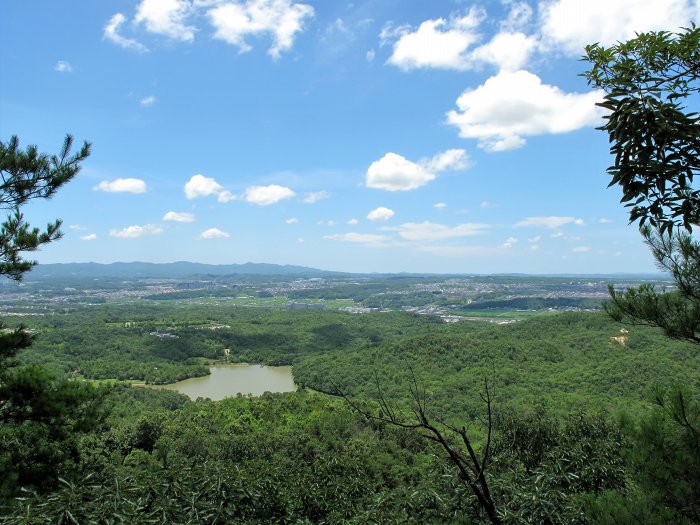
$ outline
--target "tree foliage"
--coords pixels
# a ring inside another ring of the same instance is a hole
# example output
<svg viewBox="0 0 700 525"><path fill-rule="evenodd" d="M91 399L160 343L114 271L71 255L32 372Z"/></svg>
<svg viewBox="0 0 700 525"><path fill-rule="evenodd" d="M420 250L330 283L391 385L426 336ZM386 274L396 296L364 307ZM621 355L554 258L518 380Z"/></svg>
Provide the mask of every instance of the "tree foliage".
<svg viewBox="0 0 700 525"><path fill-rule="evenodd" d="M608 171L612 178L611 185L619 184L623 191L622 203L631 208L630 223L639 220L641 231L660 269L672 275L676 290L659 291L649 284L619 292L610 287L611 302L605 308L618 321L660 327L668 337L700 344L700 244L693 236L693 228L700 224L700 191L693 187L693 180L700 170L700 118L697 113L700 88L700 30L694 25L678 33L658 32L639 34L636 38L606 49L597 44L587 47L585 59L592 64L587 76L591 83L606 90L607 94L601 106L610 111L603 129L608 132L616 162ZM700 519L699 501L700 471L699 409L698 398L686 384L654 395L656 410L631 431L635 443L628 461L634 469L640 489L629 501L612 499L593 511L596 521L603 523L631 522L639 519L639 502L645 509L645 519L654 522L697 523Z"/></svg>
<svg viewBox="0 0 700 525"><path fill-rule="evenodd" d="M102 418L101 397L94 387L81 381L74 381L61 374L54 373L41 366L18 366L14 359L18 351L31 346L33 335L22 326L14 330L5 329L0 322L0 470L3 474L0 484L0 497L11 495L22 486L33 486L40 489L51 487L56 481L59 472L68 470L76 463L78 434L94 429ZM81 162L89 155L90 145L86 142L76 154L71 155L73 140L68 134L58 155L40 154L34 145L21 151L17 137L12 137L8 143L0 142L0 209L10 213L0 227L0 275L18 281L37 262L23 259L22 255L60 238L60 219L48 224L45 230L30 226L21 211L22 207L32 200L51 198L57 190L72 179L79 171Z"/></svg>
<svg viewBox="0 0 700 525"><path fill-rule="evenodd" d="M609 111L602 129L609 134L614 163L607 171L612 177L610 185L620 185L623 193L621 201L630 209L630 221L658 227L662 233L679 225L689 230L700 222L700 190L693 188L693 180L700 170L700 122L697 112L697 95L700 91L700 29L694 26L677 33L663 31L638 34L636 38L606 48L598 44L587 46L584 59L590 63L590 69L586 74L589 83L606 91L605 100L599 105Z"/></svg>
<svg viewBox="0 0 700 525"><path fill-rule="evenodd" d="M642 227L642 233L655 258L660 269L670 274L673 279L676 289L672 291L658 291L652 284L646 284L625 290L615 290L612 286L609 288L611 301L603 306L614 320L634 324L643 324L662 328L667 336L700 344L700 244L685 232L668 232L663 234L648 227Z"/></svg>
<svg viewBox="0 0 700 525"><path fill-rule="evenodd" d="M71 156L73 137L67 134L60 152L56 155L39 153L36 146L29 146L24 150L20 149L18 137L14 136L6 143L0 141L0 210L10 211L8 217L0 226L0 274L20 281L23 274L34 266L37 262L24 260L21 256L22 252L34 251L42 245L61 238L61 220L48 224L44 230L29 225L21 212L21 207L33 199L47 199L52 197L58 189L75 177L80 169L80 163L88 157L90 152L90 144L85 142L79 151Z"/></svg>

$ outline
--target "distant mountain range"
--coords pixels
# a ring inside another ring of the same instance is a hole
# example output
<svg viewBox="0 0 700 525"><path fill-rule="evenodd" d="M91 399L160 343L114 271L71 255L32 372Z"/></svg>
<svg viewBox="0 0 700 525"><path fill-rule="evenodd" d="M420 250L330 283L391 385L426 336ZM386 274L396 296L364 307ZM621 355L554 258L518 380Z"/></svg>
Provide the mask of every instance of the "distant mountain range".
<svg viewBox="0 0 700 525"><path fill-rule="evenodd" d="M190 278L196 276L205 276L218 277L234 275L254 275L316 277L339 273L299 266L248 262L243 264L214 265L181 261L172 263L118 262L109 264L91 263L73 263L41 264L33 268L31 272L26 275L27 280L62 278L122 278L126 279L161 278Z"/></svg>

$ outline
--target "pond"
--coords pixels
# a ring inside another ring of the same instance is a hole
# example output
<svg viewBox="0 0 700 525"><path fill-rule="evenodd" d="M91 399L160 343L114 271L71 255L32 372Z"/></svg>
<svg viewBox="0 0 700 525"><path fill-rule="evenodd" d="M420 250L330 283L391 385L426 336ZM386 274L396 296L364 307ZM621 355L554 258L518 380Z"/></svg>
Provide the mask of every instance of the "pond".
<svg viewBox="0 0 700 525"><path fill-rule="evenodd" d="M210 368L210 375L201 377L192 378L171 384L154 386L152 387L178 391L194 400L200 397L209 398L215 401L238 394L260 396L266 391L275 392L291 392L296 390L296 386L293 381L292 366L267 366L251 364L236 364L234 365L217 365Z"/></svg>

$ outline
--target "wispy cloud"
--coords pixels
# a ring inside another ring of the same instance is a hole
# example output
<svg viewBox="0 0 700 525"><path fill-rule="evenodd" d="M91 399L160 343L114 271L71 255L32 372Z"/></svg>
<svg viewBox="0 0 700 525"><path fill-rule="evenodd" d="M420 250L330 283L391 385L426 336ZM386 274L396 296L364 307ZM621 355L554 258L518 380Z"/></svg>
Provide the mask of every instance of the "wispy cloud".
<svg viewBox="0 0 700 525"><path fill-rule="evenodd" d="M133 193L137 194L146 192L147 190L145 182L143 180L134 178L119 178L112 181L103 181L93 188L94 191L97 191L113 193Z"/></svg>
<svg viewBox="0 0 700 525"><path fill-rule="evenodd" d="M157 225L149 224L143 226L135 225L120 229L112 229L108 232L111 237L124 238L139 238L147 236L159 235L163 232L163 228Z"/></svg>
<svg viewBox="0 0 700 525"><path fill-rule="evenodd" d="M162 218L162 220L167 221L171 221L185 223L193 222L196 219L192 213L182 212L168 211Z"/></svg>
<svg viewBox="0 0 700 525"><path fill-rule="evenodd" d="M55 64L54 69L55 71L63 73L69 73L73 71L73 67L72 66L68 61L60 60Z"/></svg>

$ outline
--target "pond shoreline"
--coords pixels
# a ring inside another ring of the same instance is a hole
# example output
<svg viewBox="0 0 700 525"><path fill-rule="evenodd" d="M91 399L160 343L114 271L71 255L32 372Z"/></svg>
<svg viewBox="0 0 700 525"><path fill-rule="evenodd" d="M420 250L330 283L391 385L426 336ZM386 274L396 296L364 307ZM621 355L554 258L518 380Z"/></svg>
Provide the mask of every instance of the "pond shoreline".
<svg viewBox="0 0 700 525"><path fill-rule="evenodd" d="M293 382L292 366L271 366L258 364L240 363L222 363L209 366L209 375L190 378L173 383L158 385L139 383L133 383L131 385L146 388L172 390L182 393L194 400L200 397L208 398L215 401L240 394L245 395L259 396L266 392L292 392L297 390L297 385Z"/></svg>

